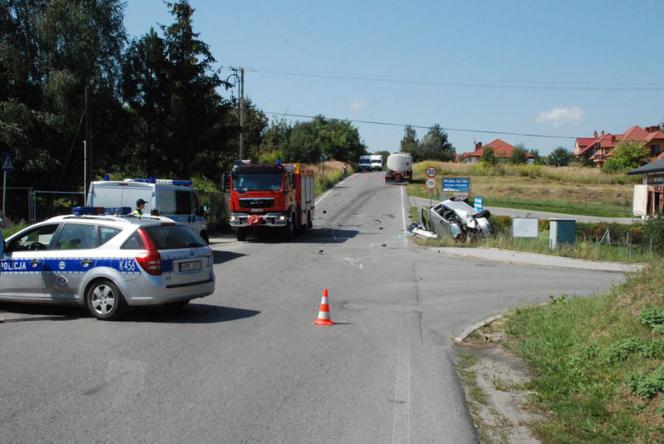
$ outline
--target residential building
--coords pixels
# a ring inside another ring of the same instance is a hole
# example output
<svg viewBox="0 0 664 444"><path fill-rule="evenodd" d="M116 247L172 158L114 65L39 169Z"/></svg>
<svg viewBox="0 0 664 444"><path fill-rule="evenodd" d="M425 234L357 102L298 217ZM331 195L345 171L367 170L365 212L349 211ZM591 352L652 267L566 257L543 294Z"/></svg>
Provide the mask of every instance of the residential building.
<svg viewBox="0 0 664 444"><path fill-rule="evenodd" d="M457 160L464 163L476 163L480 161L486 148L491 148L493 151L496 158L500 161L509 161L511 158L515 147L500 139L496 139L484 146L482 142L476 142L474 150L471 152L466 152L457 157ZM528 152L528 163L534 163L534 156Z"/></svg>
<svg viewBox="0 0 664 444"><path fill-rule="evenodd" d="M629 172L630 175L642 174L644 175L642 184L634 186L634 190L633 211L635 215L645 217L664 212L664 158L653 161Z"/></svg>
<svg viewBox="0 0 664 444"><path fill-rule="evenodd" d="M612 150L621 142L636 142L641 143L649 150L652 160L664 158L664 133L659 126L650 126L645 128L635 125L626 130L623 134L613 134L595 131L593 137L585 138L577 138L575 146L575 155L592 161L596 166L601 167L604 163L611 155Z"/></svg>

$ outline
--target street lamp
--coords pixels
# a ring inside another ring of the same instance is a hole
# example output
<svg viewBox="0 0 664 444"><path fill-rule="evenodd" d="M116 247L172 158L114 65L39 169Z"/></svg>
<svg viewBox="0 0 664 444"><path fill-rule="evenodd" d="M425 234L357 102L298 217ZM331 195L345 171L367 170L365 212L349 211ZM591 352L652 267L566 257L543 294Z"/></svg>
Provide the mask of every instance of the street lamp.
<svg viewBox="0 0 664 444"><path fill-rule="evenodd" d="M234 87L236 84L231 82L232 79L239 84L239 124L240 128L239 143L239 154L238 159L242 160L243 156L244 134L244 67L231 67L232 72L226 79L225 84L226 90L230 87Z"/></svg>

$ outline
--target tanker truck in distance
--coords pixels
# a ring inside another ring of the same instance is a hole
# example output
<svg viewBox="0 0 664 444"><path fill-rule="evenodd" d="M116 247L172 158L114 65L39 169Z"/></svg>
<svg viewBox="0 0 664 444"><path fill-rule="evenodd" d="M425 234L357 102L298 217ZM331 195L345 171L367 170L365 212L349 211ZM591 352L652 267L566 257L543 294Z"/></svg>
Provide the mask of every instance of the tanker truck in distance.
<svg viewBox="0 0 664 444"><path fill-rule="evenodd" d="M404 182L402 181L410 182L412 179L412 172L413 164L412 155L408 153L396 153L388 156L387 161L387 170L385 176L385 182L393 181Z"/></svg>
<svg viewBox="0 0 664 444"><path fill-rule="evenodd" d="M237 161L231 172L229 181L225 180L222 188L229 190L230 225L234 230L239 241L244 241L248 233L259 230L274 230L283 232L287 237L292 237L296 231L305 231L312 228L314 216L314 176L312 171L306 170L298 164L282 164L278 161L275 165L253 164L249 161Z"/></svg>

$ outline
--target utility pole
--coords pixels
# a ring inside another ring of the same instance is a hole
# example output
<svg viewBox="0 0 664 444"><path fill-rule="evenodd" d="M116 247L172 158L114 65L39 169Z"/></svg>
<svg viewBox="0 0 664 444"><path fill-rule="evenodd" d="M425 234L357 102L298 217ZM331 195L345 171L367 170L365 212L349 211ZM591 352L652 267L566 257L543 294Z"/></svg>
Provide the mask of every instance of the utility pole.
<svg viewBox="0 0 664 444"><path fill-rule="evenodd" d="M91 155L92 148L91 133L91 122L89 108L89 103L88 86L86 85L84 89L84 99L85 121L85 136L83 146L83 191L84 195L83 200L83 204L86 205L86 194L88 178L88 169L90 169L88 163L88 155L90 151L90 165L92 156Z"/></svg>
<svg viewBox="0 0 664 444"><path fill-rule="evenodd" d="M239 160L243 159L244 137L244 68L240 66L240 72L239 87L240 91L239 106L239 123L240 127L239 144Z"/></svg>

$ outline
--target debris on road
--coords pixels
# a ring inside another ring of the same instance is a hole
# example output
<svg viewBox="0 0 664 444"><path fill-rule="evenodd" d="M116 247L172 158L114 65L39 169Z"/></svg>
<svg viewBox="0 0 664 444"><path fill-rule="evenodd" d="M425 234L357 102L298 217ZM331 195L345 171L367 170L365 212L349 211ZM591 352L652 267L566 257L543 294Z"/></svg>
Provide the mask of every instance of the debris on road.
<svg viewBox="0 0 664 444"><path fill-rule="evenodd" d="M436 233L427 230L424 226L420 224L413 223L405 230L412 235L415 235L422 238L429 239L437 239L440 237Z"/></svg>

